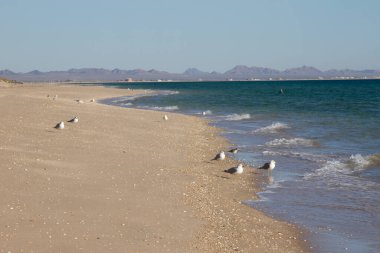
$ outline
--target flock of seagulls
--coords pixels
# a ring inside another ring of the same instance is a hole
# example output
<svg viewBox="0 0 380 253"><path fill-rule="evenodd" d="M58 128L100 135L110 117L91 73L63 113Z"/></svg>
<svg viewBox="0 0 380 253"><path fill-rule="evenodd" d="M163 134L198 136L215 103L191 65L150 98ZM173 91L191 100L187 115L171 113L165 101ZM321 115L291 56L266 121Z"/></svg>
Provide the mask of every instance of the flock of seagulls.
<svg viewBox="0 0 380 253"><path fill-rule="evenodd" d="M243 164L239 163L238 166L225 170L224 172L232 174L242 174L244 170ZM262 167L258 168L259 169L267 170L271 172L275 167L276 163L273 159L269 162L264 164ZM226 156L225 152L223 151L222 151L216 155L212 160L218 160L220 161L225 160ZM64 129L65 125L63 121L62 121L58 123L57 123L55 127L57 129ZM234 154L238 153L240 151L239 148L233 148L227 151L228 153ZM67 122L74 123L79 123L79 119L76 115L75 117L67 121ZM168 121L169 117L165 114L163 117L163 121ZM55 100L59 97L56 95L52 98ZM95 99L91 99L90 103L91 102L95 102ZM206 115L205 111L201 114ZM49 94L48 97L50 97Z"/></svg>
<svg viewBox="0 0 380 253"><path fill-rule="evenodd" d="M230 168L231 169L229 169L223 171L230 174L242 174L244 170L243 164L239 164L238 166ZM271 173L275 167L276 163L274 160L269 161L271 162L266 163L262 166L257 169L260 169L267 170ZM225 153L226 152L222 151L216 155L212 160L217 160L221 161L225 159L226 157ZM237 148L233 148L228 151L228 152L234 154L238 153L240 150Z"/></svg>
<svg viewBox="0 0 380 253"><path fill-rule="evenodd" d="M243 164L238 164L238 166L230 168L231 169L224 170L224 172L232 174L242 174L244 170ZM270 173L275 167L276 162L273 160L265 164L261 167L257 169L261 169L268 170ZM223 151L219 152L221 153L216 154L216 156L211 160L214 161L221 161L225 160L226 156L225 152ZM241 150L238 148L233 148L227 151L228 152L234 155L236 154ZM164 122L165 121L168 121L169 117L165 114L163 117ZM206 111L201 114L206 115Z"/></svg>
<svg viewBox="0 0 380 253"><path fill-rule="evenodd" d="M58 123L57 123L55 127L53 128L60 129L64 129L65 127L65 125L63 121L62 121ZM79 119L76 115L75 117L67 121L67 122L72 123L78 123L79 121ZM51 97L48 93L47 98L54 100L56 100L58 99L58 95L52 96ZM81 104L85 102L82 100L76 99L78 100L74 100L78 103L82 103ZM97 101L93 98L89 101L91 102L95 102ZM167 117L166 114L165 116Z"/></svg>

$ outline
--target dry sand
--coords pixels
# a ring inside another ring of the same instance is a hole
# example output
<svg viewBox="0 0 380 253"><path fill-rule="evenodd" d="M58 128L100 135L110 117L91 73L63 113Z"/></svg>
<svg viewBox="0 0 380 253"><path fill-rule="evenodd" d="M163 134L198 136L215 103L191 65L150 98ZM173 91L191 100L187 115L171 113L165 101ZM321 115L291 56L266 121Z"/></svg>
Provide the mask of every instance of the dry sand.
<svg viewBox="0 0 380 253"><path fill-rule="evenodd" d="M218 130L210 126L202 119L168 112L169 121L162 120L163 113L143 110L121 108L89 102L92 98L97 99L127 95L143 92L111 88L56 85L16 85L8 88L0 87L0 112L1 116L0 133L0 252L214 252L305 252L306 247L300 230L287 223L276 221L240 202L255 197L255 173L249 172L236 176L227 174L222 171L236 164L230 157L223 161L210 161L217 152L227 147L228 143L218 135ZM59 121L65 121L65 130L57 130L53 128ZM74 116L79 116L79 123L75 124L66 122Z"/></svg>

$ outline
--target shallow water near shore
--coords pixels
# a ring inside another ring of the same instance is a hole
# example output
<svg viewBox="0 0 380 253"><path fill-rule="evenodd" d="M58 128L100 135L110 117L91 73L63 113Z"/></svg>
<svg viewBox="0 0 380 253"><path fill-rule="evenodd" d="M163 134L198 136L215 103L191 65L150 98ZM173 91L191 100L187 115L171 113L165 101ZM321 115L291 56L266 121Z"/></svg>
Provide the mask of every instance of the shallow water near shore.
<svg viewBox="0 0 380 253"><path fill-rule="evenodd" d="M261 82L139 83L109 83L103 85L137 89L151 89L157 91L154 95L107 99L104 103L127 107L178 112L207 118L216 126L223 129L223 135L242 150L234 157L257 168L271 160L276 160L276 167L272 174L262 171L255 171L265 178L259 200L247 200L246 203L274 217L300 225L312 233L311 243L315 252L380 252L380 163L380 80L356 80L354 81L307 81Z"/></svg>

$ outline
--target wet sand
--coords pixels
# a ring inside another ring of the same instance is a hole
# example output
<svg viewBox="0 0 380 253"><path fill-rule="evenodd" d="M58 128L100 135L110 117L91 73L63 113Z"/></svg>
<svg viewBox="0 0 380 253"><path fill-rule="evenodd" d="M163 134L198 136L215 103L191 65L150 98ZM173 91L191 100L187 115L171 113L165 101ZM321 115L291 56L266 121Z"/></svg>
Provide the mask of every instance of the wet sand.
<svg viewBox="0 0 380 253"><path fill-rule="evenodd" d="M219 130L210 126L203 119L179 114L120 108L96 103L90 100L142 93L137 91L91 86L23 84L10 87L0 87L0 111L1 115L0 134L0 193L0 252L234 252L306 252L306 245L302 239L302 231L292 225L275 220L241 203L245 200L254 198L257 190L256 174L248 169L241 175L228 175L224 170L237 164L230 157L223 161L211 161L215 154L229 145L226 140L218 135ZM54 125L65 120L65 129L57 130ZM78 124L66 122L75 116L79 118ZM168 122L161 119L165 113L169 116Z"/></svg>

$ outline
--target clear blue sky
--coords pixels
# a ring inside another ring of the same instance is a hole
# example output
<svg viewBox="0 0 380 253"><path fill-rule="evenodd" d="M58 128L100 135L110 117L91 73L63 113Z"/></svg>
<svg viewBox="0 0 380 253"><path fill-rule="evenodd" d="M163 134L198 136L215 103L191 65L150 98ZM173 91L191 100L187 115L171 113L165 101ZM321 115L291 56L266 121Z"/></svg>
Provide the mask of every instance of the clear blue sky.
<svg viewBox="0 0 380 253"><path fill-rule="evenodd" d="M30 71L36 69L43 71L87 67L95 67L129 69L139 68L148 69L152 68L174 72L182 72L189 67L195 67L205 71L218 71L223 72L238 64L284 69L304 65L314 66L323 70L332 68L373 69L380 69L380 0L185 0L7 0L0 0L0 69L9 69L20 72Z"/></svg>

